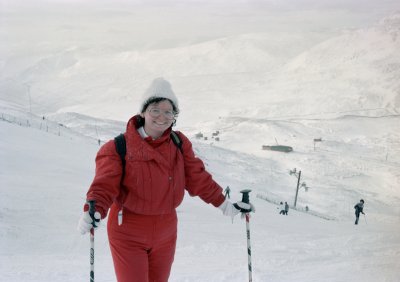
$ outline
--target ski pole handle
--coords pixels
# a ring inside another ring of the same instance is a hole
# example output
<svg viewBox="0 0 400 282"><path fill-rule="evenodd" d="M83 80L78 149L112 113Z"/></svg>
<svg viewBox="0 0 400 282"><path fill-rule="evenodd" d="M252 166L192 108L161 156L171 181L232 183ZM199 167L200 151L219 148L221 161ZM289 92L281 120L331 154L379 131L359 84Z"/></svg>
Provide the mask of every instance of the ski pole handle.
<svg viewBox="0 0 400 282"><path fill-rule="evenodd" d="M242 202L249 204L250 200L249 202L249 194L251 191L250 189L246 189L239 192L242 193Z"/></svg>
<svg viewBox="0 0 400 282"><path fill-rule="evenodd" d="M92 200L91 200L87 202L89 206L89 214L94 221L95 205L96 201Z"/></svg>
<svg viewBox="0 0 400 282"><path fill-rule="evenodd" d="M242 194L242 199L241 203L249 204L250 207L247 209L248 208L244 208L237 203L233 204L235 208L239 210L242 214L246 214L252 211L251 205L249 199L249 193L252 191L248 189L240 191Z"/></svg>

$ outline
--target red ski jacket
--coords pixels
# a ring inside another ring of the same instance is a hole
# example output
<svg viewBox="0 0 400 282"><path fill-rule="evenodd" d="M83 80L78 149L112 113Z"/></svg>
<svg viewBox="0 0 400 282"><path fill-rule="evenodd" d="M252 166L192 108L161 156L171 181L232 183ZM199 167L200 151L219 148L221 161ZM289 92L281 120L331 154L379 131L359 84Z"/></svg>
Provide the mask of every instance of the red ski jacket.
<svg viewBox="0 0 400 282"><path fill-rule="evenodd" d="M212 204L218 208L225 200L220 186L213 180L211 175L206 171L203 162L194 155L191 142L183 133L177 132L182 141L182 151L174 144L170 137L171 127L156 141L149 138L143 139L138 132L137 117L129 119L125 135L126 143L126 158L125 174L121 184L123 169L122 162L112 139L101 147L96 156L96 170L94 179L87 193L87 200L96 200L96 210L101 213L102 218L106 217L109 208L114 203L126 210L137 214L150 215L170 214L183 200L185 188L192 196L199 196L204 202Z"/></svg>

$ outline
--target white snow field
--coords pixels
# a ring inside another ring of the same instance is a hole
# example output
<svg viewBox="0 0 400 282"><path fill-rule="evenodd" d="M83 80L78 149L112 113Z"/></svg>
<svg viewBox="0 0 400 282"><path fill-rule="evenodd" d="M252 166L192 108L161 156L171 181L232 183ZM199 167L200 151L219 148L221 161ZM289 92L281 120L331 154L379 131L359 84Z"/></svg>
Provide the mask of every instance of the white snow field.
<svg viewBox="0 0 400 282"><path fill-rule="evenodd" d="M279 157L258 157L202 143L194 142L196 150L220 185L231 185L233 202L241 198L239 190L251 188L251 200L257 209L250 222L251 230L253 281L398 281L400 265L399 200L396 179L393 170L398 164L365 156L359 160L353 155L353 146L334 147L342 153L321 151L313 154L293 153L293 159L316 158L321 162L319 168L326 176L314 178L312 174L305 177L311 187L307 193L302 189L299 193L298 207L310 206L310 214L293 210L286 216L279 215L277 205L259 198L257 194L270 195L270 199L287 200L292 206L296 184L296 179L284 173L284 164ZM1 239L0 268L1 281L81 281L89 278L89 236L81 236L75 228L81 212L85 193L94 173L94 157L98 147L96 140L67 134L66 129L61 136L18 124L0 121L1 192L0 203L1 208L0 235ZM170 281L247 281L247 255L245 221L238 217L232 222L217 209L204 203L199 199L186 195L183 204L178 208L179 230L177 250ZM112 263L104 224L95 234L96 245L95 268L96 281L115 281ZM361 196L366 200L365 216L358 226L354 225L353 206ZM379 185L371 184L374 178L385 180ZM354 166L352 171L345 171L340 165ZM303 174L309 174L308 166L303 165ZM321 217L312 215L315 206Z"/></svg>
<svg viewBox="0 0 400 282"><path fill-rule="evenodd" d="M192 141L197 155L203 159L214 178L222 187L231 186L233 202L241 199L240 189L251 189L250 198L257 210L250 219L252 249L253 281L320 282L400 282L400 2L396 0L356 0L336 1L320 0L248 1L224 0L150 1L128 0L2 0L0 7L0 282L44 282L87 281L89 277L89 236L81 236L76 229L87 190L94 176L94 159L100 145L124 131L126 121L139 110L142 93L154 78L162 76L171 82L181 108L175 129L183 131ZM170 278L171 282L248 281L245 221L237 217L233 222L212 206L187 195L178 210L179 230L176 254ZM104 223L96 232L95 271L96 281L116 281ZM355 225L354 206L361 198L365 200L365 216ZM294 148L290 153L261 150L264 145L286 145ZM294 169L302 171L296 209L294 207L297 178L288 172ZM288 216L279 215L279 201L287 201L291 207ZM200 131L207 139L195 137Z"/></svg>

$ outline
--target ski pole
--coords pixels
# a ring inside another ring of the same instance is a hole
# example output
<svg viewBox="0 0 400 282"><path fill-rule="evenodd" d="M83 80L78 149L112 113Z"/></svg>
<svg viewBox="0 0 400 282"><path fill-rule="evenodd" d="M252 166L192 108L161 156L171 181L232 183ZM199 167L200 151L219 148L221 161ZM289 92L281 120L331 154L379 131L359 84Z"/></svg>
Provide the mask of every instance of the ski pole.
<svg viewBox="0 0 400 282"><path fill-rule="evenodd" d="M249 223L250 216L249 212L245 212L246 224L247 243L248 259L248 266L249 282L252 282L252 271L251 254L251 250L250 231L250 221ZM242 202L249 204L249 193L252 191L248 189L240 191L242 194Z"/></svg>
<svg viewBox="0 0 400 282"><path fill-rule="evenodd" d="M93 226L90 230L90 282L94 282L94 228ZM93 219L94 221L95 205L95 201L88 201L89 207L89 214Z"/></svg>
<svg viewBox="0 0 400 282"><path fill-rule="evenodd" d="M364 216L365 222L367 226L367 222L365 214L363 214Z"/></svg>

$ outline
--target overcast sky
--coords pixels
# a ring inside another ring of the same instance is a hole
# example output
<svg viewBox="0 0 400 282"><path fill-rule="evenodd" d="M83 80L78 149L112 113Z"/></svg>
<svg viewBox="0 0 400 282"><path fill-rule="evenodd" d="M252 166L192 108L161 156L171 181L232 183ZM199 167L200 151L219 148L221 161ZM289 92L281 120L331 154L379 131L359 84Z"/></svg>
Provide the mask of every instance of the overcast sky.
<svg viewBox="0 0 400 282"><path fill-rule="evenodd" d="M55 43L62 40L65 44L80 44L121 45L125 48L134 49L170 48L214 39L222 37L251 33L291 34L316 33L329 35L343 30L368 26L373 24L383 17L400 10L400 0L279 0L250 1L220 0L207 1L193 0L160 0L156 1L102 0L1 0L0 19L0 31L1 41L9 43L11 48L25 43L50 42Z"/></svg>

